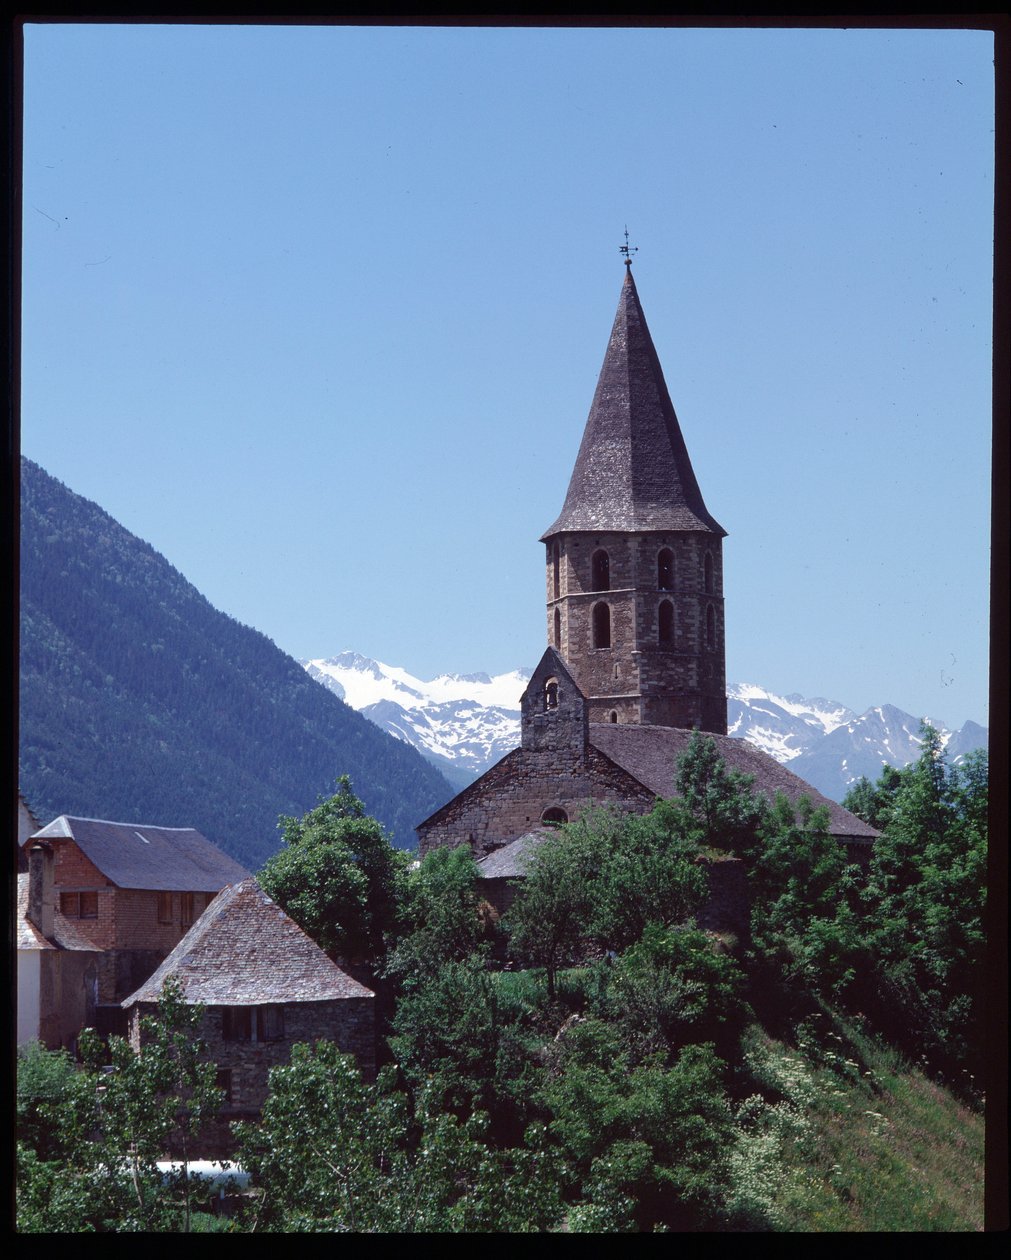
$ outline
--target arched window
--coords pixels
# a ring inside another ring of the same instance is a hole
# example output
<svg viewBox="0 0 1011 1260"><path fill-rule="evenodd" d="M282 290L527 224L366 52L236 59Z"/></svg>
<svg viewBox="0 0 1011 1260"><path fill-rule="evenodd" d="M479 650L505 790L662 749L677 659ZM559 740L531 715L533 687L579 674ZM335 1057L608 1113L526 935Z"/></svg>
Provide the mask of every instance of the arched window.
<svg viewBox="0 0 1011 1260"><path fill-rule="evenodd" d="M561 616L559 608L555 608L553 616L554 642L554 646L557 650L561 645Z"/></svg>
<svg viewBox="0 0 1011 1260"><path fill-rule="evenodd" d="M596 591L606 591L610 589L609 557L606 550L600 549L593 553L591 564L591 590Z"/></svg>
<svg viewBox="0 0 1011 1260"><path fill-rule="evenodd" d="M707 649L714 650L716 646L716 629L715 612L712 605L708 605L706 616L706 635Z"/></svg>
<svg viewBox="0 0 1011 1260"><path fill-rule="evenodd" d="M658 615L658 643L663 644L671 644L674 639L674 608L671 600L662 600L659 606Z"/></svg>
<svg viewBox="0 0 1011 1260"><path fill-rule="evenodd" d="M549 807L542 813L541 822L549 826L559 826L568 822L568 816L566 811L560 807Z"/></svg>
<svg viewBox="0 0 1011 1260"><path fill-rule="evenodd" d="M558 541L554 541L552 549L553 579L553 596L555 599L559 598L560 592L560 549Z"/></svg>
<svg viewBox="0 0 1011 1260"><path fill-rule="evenodd" d="M664 548L658 553L657 562L657 586L659 590L674 590L674 559L673 552L668 548Z"/></svg>
<svg viewBox="0 0 1011 1260"><path fill-rule="evenodd" d="M618 722L618 715L616 711L611 711L609 717L610 723L615 724Z"/></svg>
<svg viewBox="0 0 1011 1260"><path fill-rule="evenodd" d="M599 603L594 606L592 615L593 625L593 648L609 648L611 644L611 622L609 605L605 603Z"/></svg>
<svg viewBox="0 0 1011 1260"><path fill-rule="evenodd" d="M558 704L559 692L558 681L554 678L549 678L546 683L544 695L545 709L548 710L556 708Z"/></svg>
<svg viewBox="0 0 1011 1260"><path fill-rule="evenodd" d="M711 553L706 552L704 559L704 589L707 594L714 594L714 578L713 561Z"/></svg>

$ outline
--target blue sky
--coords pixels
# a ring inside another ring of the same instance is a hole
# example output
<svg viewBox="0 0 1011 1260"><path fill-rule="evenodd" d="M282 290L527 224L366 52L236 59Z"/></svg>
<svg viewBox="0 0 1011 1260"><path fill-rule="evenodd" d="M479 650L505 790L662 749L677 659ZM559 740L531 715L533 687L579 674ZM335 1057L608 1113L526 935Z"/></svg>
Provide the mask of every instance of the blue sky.
<svg viewBox="0 0 1011 1260"><path fill-rule="evenodd" d="M541 534L560 510L618 301L624 224L635 246L638 289L708 508L725 527L728 677L864 708L884 702L955 725L987 717L993 169L993 36L973 31L584 30L28 25L26 29L22 451L162 552L211 602L300 658L352 648L423 676L534 665L545 645Z"/></svg>

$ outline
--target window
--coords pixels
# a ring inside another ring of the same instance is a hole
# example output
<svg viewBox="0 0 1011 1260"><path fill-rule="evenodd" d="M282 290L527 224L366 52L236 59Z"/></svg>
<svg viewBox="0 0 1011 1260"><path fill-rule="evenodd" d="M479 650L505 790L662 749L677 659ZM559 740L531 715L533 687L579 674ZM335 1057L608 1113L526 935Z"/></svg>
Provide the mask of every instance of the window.
<svg viewBox="0 0 1011 1260"><path fill-rule="evenodd" d="M616 711L611 711L609 718L610 723L617 724L618 720L618 715Z"/></svg>
<svg viewBox="0 0 1011 1260"><path fill-rule="evenodd" d="M557 680L554 678L549 678L545 685L545 709L548 710L556 708L558 704L559 689Z"/></svg>
<svg viewBox="0 0 1011 1260"><path fill-rule="evenodd" d="M216 1086L224 1091L224 1101L230 1103L234 1101L233 1095L232 1074L232 1069L219 1069L216 1071L215 1082Z"/></svg>
<svg viewBox="0 0 1011 1260"><path fill-rule="evenodd" d="M568 822L568 816L566 811L559 807L550 807L543 812L541 818L541 822L549 826L559 826Z"/></svg>
<svg viewBox="0 0 1011 1260"><path fill-rule="evenodd" d="M658 643L663 644L670 644L674 638L674 608L672 602L668 600L662 600L659 606L658 617Z"/></svg>
<svg viewBox="0 0 1011 1260"><path fill-rule="evenodd" d="M605 603L599 603L594 606L592 615L593 625L593 647L597 649L611 647L611 627L609 606Z"/></svg>
<svg viewBox="0 0 1011 1260"><path fill-rule="evenodd" d="M266 1042L284 1040L284 1008L280 1004L258 1007L257 1016L257 1040Z"/></svg>
<svg viewBox="0 0 1011 1260"><path fill-rule="evenodd" d="M555 599L559 598L560 592L560 553L559 544L556 540L553 545L552 550L553 578L553 596Z"/></svg>
<svg viewBox="0 0 1011 1260"><path fill-rule="evenodd" d="M714 650L716 646L716 637L715 614L713 606L709 605L707 608L706 621L706 635L707 649Z"/></svg>
<svg viewBox="0 0 1011 1260"><path fill-rule="evenodd" d="M248 1007L223 1007L222 1037L225 1041L251 1041L252 1025L251 1015L252 1010Z"/></svg>
<svg viewBox="0 0 1011 1260"><path fill-rule="evenodd" d="M194 894L191 892L183 892L180 897L181 911L181 922L183 926L191 926L194 920Z"/></svg>
<svg viewBox="0 0 1011 1260"><path fill-rule="evenodd" d="M80 892L63 892L60 896L60 909L64 917L79 919L98 919L98 891L82 891Z"/></svg>
<svg viewBox="0 0 1011 1260"><path fill-rule="evenodd" d="M607 551L600 549L593 553L591 564L591 589L595 591L606 591L610 589L609 558Z"/></svg>
<svg viewBox="0 0 1011 1260"><path fill-rule="evenodd" d="M714 574L713 561L711 553L707 552L704 558L704 588L706 593L710 594L714 593Z"/></svg>
<svg viewBox="0 0 1011 1260"><path fill-rule="evenodd" d="M257 1042L278 1041L284 1039L284 1008L280 1005L264 1005L262 1006L236 1006L223 1008L222 1035L225 1041L250 1041Z"/></svg>
<svg viewBox="0 0 1011 1260"><path fill-rule="evenodd" d="M171 892L158 892L157 918L159 923L164 924L171 924L173 921L173 898Z"/></svg>
<svg viewBox="0 0 1011 1260"><path fill-rule="evenodd" d="M671 549L665 548L658 553L657 562L657 586L659 590L674 590L674 557Z"/></svg>
<svg viewBox="0 0 1011 1260"><path fill-rule="evenodd" d="M561 645L561 617L559 609L557 607L554 611L553 623L554 627L554 648L559 649Z"/></svg>

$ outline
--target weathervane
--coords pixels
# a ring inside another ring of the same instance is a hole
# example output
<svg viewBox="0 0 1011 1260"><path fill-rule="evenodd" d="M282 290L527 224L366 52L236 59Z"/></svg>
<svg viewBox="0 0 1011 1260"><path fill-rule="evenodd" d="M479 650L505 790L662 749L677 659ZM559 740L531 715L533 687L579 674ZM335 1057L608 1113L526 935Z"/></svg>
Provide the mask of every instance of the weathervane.
<svg viewBox="0 0 1011 1260"><path fill-rule="evenodd" d="M631 255L638 251L638 247L630 247L628 243L629 237L627 229L627 225L625 225L624 234L625 240L625 244L619 247L619 252L625 256L624 261L625 266L630 268L632 264L632 259Z"/></svg>

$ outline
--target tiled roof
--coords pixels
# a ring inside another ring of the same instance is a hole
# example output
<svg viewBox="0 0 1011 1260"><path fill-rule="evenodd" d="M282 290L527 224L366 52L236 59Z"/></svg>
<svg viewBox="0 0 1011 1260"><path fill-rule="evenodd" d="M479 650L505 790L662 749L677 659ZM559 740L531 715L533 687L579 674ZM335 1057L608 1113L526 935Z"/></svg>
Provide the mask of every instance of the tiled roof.
<svg viewBox="0 0 1011 1260"><path fill-rule="evenodd" d="M64 816L59 817L36 833L34 839L72 839L107 879L120 888L178 891L217 892L220 888L248 877L248 871L192 828L174 828Z"/></svg>
<svg viewBox="0 0 1011 1260"><path fill-rule="evenodd" d="M670 797L673 793L677 759L687 748L693 732L685 729L627 724L591 723L590 728L590 743L659 797ZM711 735L728 769L755 776L754 786L771 800L780 791L793 803L805 795L817 806L824 806L828 809L830 833L840 838L871 842L879 833L837 803L829 799L777 761L744 740L720 735Z"/></svg>
<svg viewBox="0 0 1011 1260"><path fill-rule="evenodd" d="M98 952L95 945L80 933L73 920L66 919L58 909L54 910L53 936L47 939L27 917L29 892L29 874L18 873L16 929L16 947L23 950L40 949L59 949Z"/></svg>
<svg viewBox="0 0 1011 1260"><path fill-rule="evenodd" d="M499 848L478 861L477 865L481 878L512 878L521 877L526 874L525 858L548 837L550 831L542 829L526 833Z"/></svg>
<svg viewBox="0 0 1011 1260"><path fill-rule="evenodd" d="M165 979L172 975L182 983L187 1001L209 1005L249 1005L321 1001L373 997L372 992L344 973L260 887L251 877L222 891L153 975L121 1005L157 1001Z"/></svg>
<svg viewBox="0 0 1011 1260"><path fill-rule="evenodd" d="M628 268L611 335L562 512L543 538L565 531L628 531L671 530L706 531L722 536L726 533L705 508L631 274Z"/></svg>

